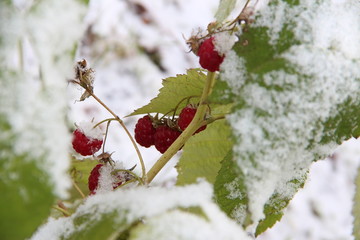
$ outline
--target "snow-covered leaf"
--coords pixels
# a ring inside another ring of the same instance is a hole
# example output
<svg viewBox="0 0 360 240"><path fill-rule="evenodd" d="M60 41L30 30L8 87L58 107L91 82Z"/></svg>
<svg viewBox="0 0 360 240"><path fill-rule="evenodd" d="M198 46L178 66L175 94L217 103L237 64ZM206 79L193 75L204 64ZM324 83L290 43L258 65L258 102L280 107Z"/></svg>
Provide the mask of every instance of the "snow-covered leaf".
<svg viewBox="0 0 360 240"><path fill-rule="evenodd" d="M359 67L360 51L360 30L355 33L350 25L356 24L355 29L360 29L359 2L349 1L338 3L324 0L316 3L307 1L273 1L258 14L253 25L249 26L240 37L232 52L228 53L221 67L222 71L220 78L227 83L221 86L221 92L233 94L230 98L224 98L224 102L228 103L229 99L235 102L234 112L227 118L231 126L236 143L233 148L233 156L240 169L239 176L243 173L244 183L249 201L247 207L253 223L261 222L256 232L258 234L270 226L281 217L281 211L305 180L307 171L313 160L319 159L331 153L335 146L350 137L359 135L359 104L360 71ZM224 178L222 182L223 188L232 184L232 179L227 180ZM221 94L217 94L216 101L221 103ZM229 199L236 193L229 191Z"/></svg>
<svg viewBox="0 0 360 240"><path fill-rule="evenodd" d="M68 150L69 137L66 120L66 85L67 69L72 69L72 53L81 33L79 21L83 15L82 6L74 1L35 1L31 2L1 1L0 6L0 65L0 187L2 192L0 213L2 218L0 229L2 239L27 239L46 218L56 197L63 198L67 196L67 189L70 185L70 179L66 174L69 163ZM71 26L77 30L68 31L67 26ZM72 9L71 13L65 9Z"/></svg>
<svg viewBox="0 0 360 240"><path fill-rule="evenodd" d="M150 103L134 111L130 116L139 114L154 113L161 113L165 114L170 112L174 110L177 105L181 102L177 110L178 113L187 103L186 98L192 97L191 100L195 102L200 98L206 77L206 74L199 70L195 69L187 70L187 74L180 74L175 77L170 77L163 80L163 86L160 90L158 96L152 99Z"/></svg>
<svg viewBox="0 0 360 240"><path fill-rule="evenodd" d="M180 185L195 183L198 178L205 178L208 182L213 183L220 168L220 162L231 148L232 144L230 137L230 130L224 119L220 121L217 121L211 124L203 131L191 137L184 147L182 155L177 166L178 175L177 184Z"/></svg>
<svg viewBox="0 0 360 240"><path fill-rule="evenodd" d="M177 236L170 239L204 239L200 237L209 235L211 237L206 239L248 239L244 230L233 221L224 215L212 200L212 186L204 181L192 185L188 185L184 187L176 187L169 189L157 187L141 187L129 189L118 189L115 191L102 194L97 194L88 198L77 210L72 216L66 218L52 219L37 232L32 239L48 239L49 233L55 239L115 239L116 237L129 234L134 239L142 239L138 237L146 234L146 239L167 239L171 236ZM185 211L187 208L198 207L202 210L200 215ZM199 236L195 238L189 237L189 233L193 233L196 228ZM187 218L196 222L189 221L185 224L174 224L174 222L183 223ZM170 222L168 219L173 217L175 213L179 217Z"/></svg>

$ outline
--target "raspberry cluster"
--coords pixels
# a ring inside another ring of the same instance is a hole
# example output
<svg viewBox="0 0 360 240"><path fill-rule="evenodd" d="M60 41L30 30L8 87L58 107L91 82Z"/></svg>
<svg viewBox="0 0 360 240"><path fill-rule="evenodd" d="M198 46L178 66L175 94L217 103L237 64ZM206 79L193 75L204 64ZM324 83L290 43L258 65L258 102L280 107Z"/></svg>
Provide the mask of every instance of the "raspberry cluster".
<svg viewBox="0 0 360 240"><path fill-rule="evenodd" d="M164 153L180 135L182 131L184 131L191 122L195 115L198 108L191 106L193 105L189 105L182 109L177 119L173 118L174 119L166 118L158 119L147 115L139 119L135 127L135 139L139 145L147 148L153 146L161 153ZM196 132L197 133L204 130L206 127L206 125L199 128Z"/></svg>

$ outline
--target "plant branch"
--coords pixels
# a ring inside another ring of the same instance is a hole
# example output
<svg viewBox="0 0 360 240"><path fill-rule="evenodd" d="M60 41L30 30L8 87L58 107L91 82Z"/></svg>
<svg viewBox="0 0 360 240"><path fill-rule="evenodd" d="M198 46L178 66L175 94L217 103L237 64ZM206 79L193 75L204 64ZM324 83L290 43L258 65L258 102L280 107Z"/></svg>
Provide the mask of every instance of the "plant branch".
<svg viewBox="0 0 360 240"><path fill-rule="evenodd" d="M104 102L95 95L91 89L88 89L88 87L83 85L80 82L74 81L71 82L79 84L82 87L101 105L110 113L121 126L125 131L132 143L135 149L139 159L142 171L142 176L144 182L145 180L146 174L145 165L142 156L138 147L134 139L127 128L124 123L120 118L120 117L115 114Z"/></svg>
<svg viewBox="0 0 360 240"><path fill-rule="evenodd" d="M199 106L193 119L186 129L182 133L176 140L166 151L158 160L148 172L147 174L146 181L148 183L150 183L160 171L167 163L178 151L185 143L197 130L203 122L206 113L207 107L207 99L211 92L214 84L215 80L216 73L212 72L208 72L207 77L203 91L200 99Z"/></svg>

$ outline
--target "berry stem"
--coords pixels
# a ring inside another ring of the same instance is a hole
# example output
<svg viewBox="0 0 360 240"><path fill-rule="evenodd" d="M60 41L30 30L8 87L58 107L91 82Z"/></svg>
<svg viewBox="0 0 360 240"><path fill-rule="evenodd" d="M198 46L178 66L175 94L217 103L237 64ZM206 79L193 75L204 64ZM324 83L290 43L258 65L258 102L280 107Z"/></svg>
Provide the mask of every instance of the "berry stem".
<svg viewBox="0 0 360 240"><path fill-rule="evenodd" d="M75 189L76 189L83 199L87 197L85 195L76 183L72 178L72 183Z"/></svg>
<svg viewBox="0 0 360 240"><path fill-rule="evenodd" d="M139 149L134 139L127 128L122 120L102 101L86 86L81 85L81 83L76 81L74 82L78 84L82 87L101 105L110 113L121 126L125 131L132 143L138 156L140 163L142 171L142 177L143 181L145 181L146 175L145 165L141 154Z"/></svg>
<svg viewBox="0 0 360 240"><path fill-rule="evenodd" d="M211 92L214 85L216 74L215 72L208 72L207 77L196 113L193 119L186 129L182 133L176 140L164 153L147 173L146 182L150 183L160 171L167 163L178 151L193 134L194 134L204 121L204 117L206 113L207 105L207 99Z"/></svg>

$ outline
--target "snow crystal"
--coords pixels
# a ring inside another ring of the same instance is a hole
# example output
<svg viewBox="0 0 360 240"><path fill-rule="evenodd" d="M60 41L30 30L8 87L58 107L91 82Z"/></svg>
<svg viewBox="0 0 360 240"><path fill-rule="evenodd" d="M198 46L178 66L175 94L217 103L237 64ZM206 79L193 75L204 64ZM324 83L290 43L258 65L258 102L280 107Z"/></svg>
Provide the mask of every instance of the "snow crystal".
<svg viewBox="0 0 360 240"><path fill-rule="evenodd" d="M257 222L264 217L263 207L274 192L285 198L293 196L296 186L290 187L289 182L294 179L303 180L315 154L322 157L330 153L334 147L334 143L317 146L308 145L313 141L318 142L322 139L322 123L338 112L337 105L342 103L350 96L354 97L358 95L360 72L359 64L360 54L360 3L356 1L315 1L305 0L299 6L291 7L282 1L261 10L254 26L267 26L270 37L270 44L277 44L279 40L279 34L285 23L295 34L295 38L299 40L301 44L294 46L279 56L284 58L299 72L299 76L280 70L268 72L263 76L250 76L256 80L261 77L265 86L256 82L247 84L239 88L239 74L234 72L232 60L225 61L221 67L223 74L223 79L227 81L230 87L236 86L238 95L245 100L245 107L227 117L239 142L234 148L240 166L245 174L253 222Z"/></svg>

